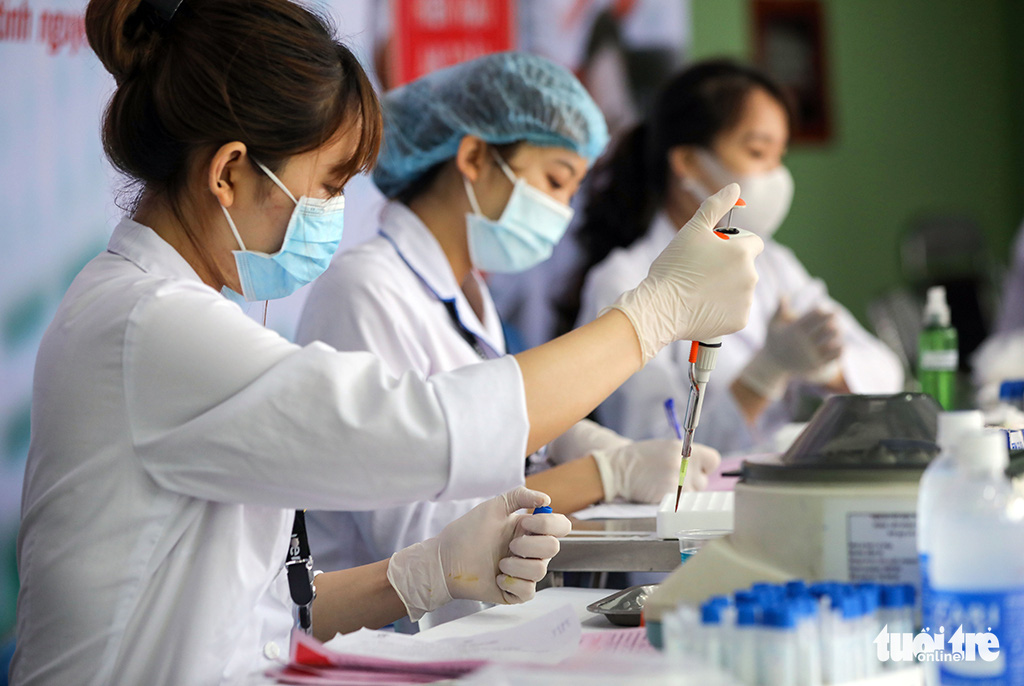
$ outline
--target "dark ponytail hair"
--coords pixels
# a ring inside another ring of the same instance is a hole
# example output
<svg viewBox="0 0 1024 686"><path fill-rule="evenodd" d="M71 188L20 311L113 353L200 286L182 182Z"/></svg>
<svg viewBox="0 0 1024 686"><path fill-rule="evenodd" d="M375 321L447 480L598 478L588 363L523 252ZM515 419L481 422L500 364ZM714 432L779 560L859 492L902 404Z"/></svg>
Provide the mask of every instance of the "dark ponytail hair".
<svg viewBox="0 0 1024 686"><path fill-rule="evenodd" d="M225 143L237 140L247 145L249 154L276 171L289 157L321 147L339 131L358 130L359 140L355 153L334 171L340 182L373 165L383 132L379 104L369 80L350 50L335 40L328 19L288 0L184 0L170 19L164 20L153 6L141 0L89 0L85 20L89 44L118 84L104 115L102 134L104 149L112 164L130 179L137 193L125 209L132 210L143 192L166 195L179 219L183 217L181 205L190 201L185 192L190 171Z"/></svg>
<svg viewBox="0 0 1024 686"><path fill-rule="evenodd" d="M774 81L758 70L726 59L699 62L676 75L661 89L645 119L618 140L609 154L599 161L591 173L583 219L576 235L584 256L579 273L569 281L567 293L559 306L561 332L573 327L580 305L580 292L585 275L616 247L627 247L646 233L656 213L664 204L669 177L668 154L672 148L682 145L710 147L715 137L738 123L747 96L752 89L762 88L780 102L792 119L788 97Z"/></svg>

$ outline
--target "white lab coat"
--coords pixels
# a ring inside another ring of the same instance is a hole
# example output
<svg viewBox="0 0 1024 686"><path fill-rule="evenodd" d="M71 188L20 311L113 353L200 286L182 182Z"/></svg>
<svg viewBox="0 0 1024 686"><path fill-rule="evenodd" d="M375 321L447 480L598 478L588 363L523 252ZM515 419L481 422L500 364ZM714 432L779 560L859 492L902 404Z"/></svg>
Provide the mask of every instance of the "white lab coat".
<svg viewBox="0 0 1024 686"><path fill-rule="evenodd" d="M783 296L798 300L800 291L813 288L812 277L789 249L770 239L755 264L759 275L747 328L725 338L706 392L696 440L728 453L764 446L777 429L790 420L792 410L786 398L770 405L753 428L748 426L728 388L754 354L763 347L769 322ZM671 396L684 407L689 390L688 369L689 342L681 341L667 347L598 408L599 422L635 440L671 436L662 404ZM587 323L626 290L633 288L646 276L650 265L676 234L676 229L666 215L659 211L646 235L628 247L615 249L585 277L578 324ZM903 374L899 360L889 348L865 331L847 310L824 295L829 307L838 313L844 346L841 364L845 379L853 393L893 393L902 390Z"/></svg>
<svg viewBox="0 0 1024 686"><path fill-rule="evenodd" d="M20 581L16 650L11 671L14 684L242 684L269 665L268 656L287 655L291 607L283 567L295 507L370 508L429 497L458 499L500 492L520 483L528 429L521 375L513 358L425 380L413 374L394 379L372 354L340 353L321 343L298 347L252 321L235 305L204 284L181 256L151 230L126 218L115 230L107 251L90 262L73 282L40 346L35 377L31 445L26 469L18 550Z"/></svg>
<svg viewBox="0 0 1024 686"><path fill-rule="evenodd" d="M412 371L422 378L482 362L481 356L459 333L443 301L453 301L460 321L476 337L488 358L505 355L501 323L483 278L475 272L468 278L467 291L476 294L484 316L481 322L459 284L440 245L420 219L402 203L391 202L384 209L379 236L337 256L327 271L314 285L301 316L297 332L297 342L323 341L341 350L370 351L380 357L392 375ZM479 504L483 498L442 501L429 500L368 511L310 512L306 522L316 566L323 569L344 569L386 558L400 549L437 535L446 525ZM471 601L455 601L419 621L423 628L481 609L482 604ZM496 433L505 431L503 420L494 425ZM520 457L520 467L525 467L525 451Z"/></svg>

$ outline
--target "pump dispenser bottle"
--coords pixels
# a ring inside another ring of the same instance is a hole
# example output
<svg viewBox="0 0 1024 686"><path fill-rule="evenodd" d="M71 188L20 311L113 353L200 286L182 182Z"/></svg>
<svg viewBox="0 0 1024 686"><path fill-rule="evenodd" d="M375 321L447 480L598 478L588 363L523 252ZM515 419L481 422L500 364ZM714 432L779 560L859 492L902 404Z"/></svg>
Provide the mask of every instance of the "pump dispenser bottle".
<svg viewBox="0 0 1024 686"><path fill-rule="evenodd" d="M956 329L951 326L950 310L947 303L945 288L941 286L929 287L923 320L923 328L919 336L918 365L918 377L923 392L932 396L947 411L953 409L955 400L956 374L958 367L958 338Z"/></svg>

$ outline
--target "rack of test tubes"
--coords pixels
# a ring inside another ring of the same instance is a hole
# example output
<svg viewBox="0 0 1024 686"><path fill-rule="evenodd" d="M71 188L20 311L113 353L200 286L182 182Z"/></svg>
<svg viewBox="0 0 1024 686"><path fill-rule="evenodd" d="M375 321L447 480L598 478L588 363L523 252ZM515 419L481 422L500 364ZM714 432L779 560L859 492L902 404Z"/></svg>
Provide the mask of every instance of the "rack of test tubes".
<svg viewBox="0 0 1024 686"><path fill-rule="evenodd" d="M700 606L682 605L662 618L664 650L670 655L695 657L734 676L739 682L753 686L815 686L821 684L842 684L880 676L893 670L913 668L913 664L879 660L875 639L886 626L891 633L913 632L915 586L866 583L818 582L809 585L802 581L792 581L783 585L760 583L731 596L713 596Z"/></svg>

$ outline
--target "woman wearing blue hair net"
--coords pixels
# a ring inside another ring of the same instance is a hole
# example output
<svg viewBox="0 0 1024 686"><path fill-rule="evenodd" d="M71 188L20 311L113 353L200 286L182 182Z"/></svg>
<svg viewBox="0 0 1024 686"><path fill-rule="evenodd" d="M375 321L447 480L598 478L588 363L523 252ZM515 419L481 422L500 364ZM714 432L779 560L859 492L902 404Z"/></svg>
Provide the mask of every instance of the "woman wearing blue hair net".
<svg viewBox="0 0 1024 686"><path fill-rule="evenodd" d="M298 342L323 341L342 350L367 350L381 357L395 376L412 372L424 378L505 355L501 323L481 272L519 272L545 260L566 230L573 212L568 203L609 139L605 122L595 103L573 75L541 57L503 52L435 72L384 96L384 143L373 180L392 201L384 210L378 237L338 257L312 290L298 327ZM572 512L600 501L623 500L654 503L676 487L681 448L677 441L633 442L585 419L525 461L526 485L550 493L555 511ZM431 536L481 501L476 498L442 501L435 500L371 511L314 513L309 524L319 563L328 568L348 568L378 559ZM716 450L697 445L688 475L688 488L701 490L720 459ZM735 187L709 201L690 224L703 238L735 198ZM467 599L427 615L430 625L463 615L481 606ZM710 261L688 283L698 290L706 279L722 278ZM754 278L752 268L742 267L736 273L740 280ZM590 372L581 360L579 374ZM719 245L706 245L710 255Z"/></svg>

